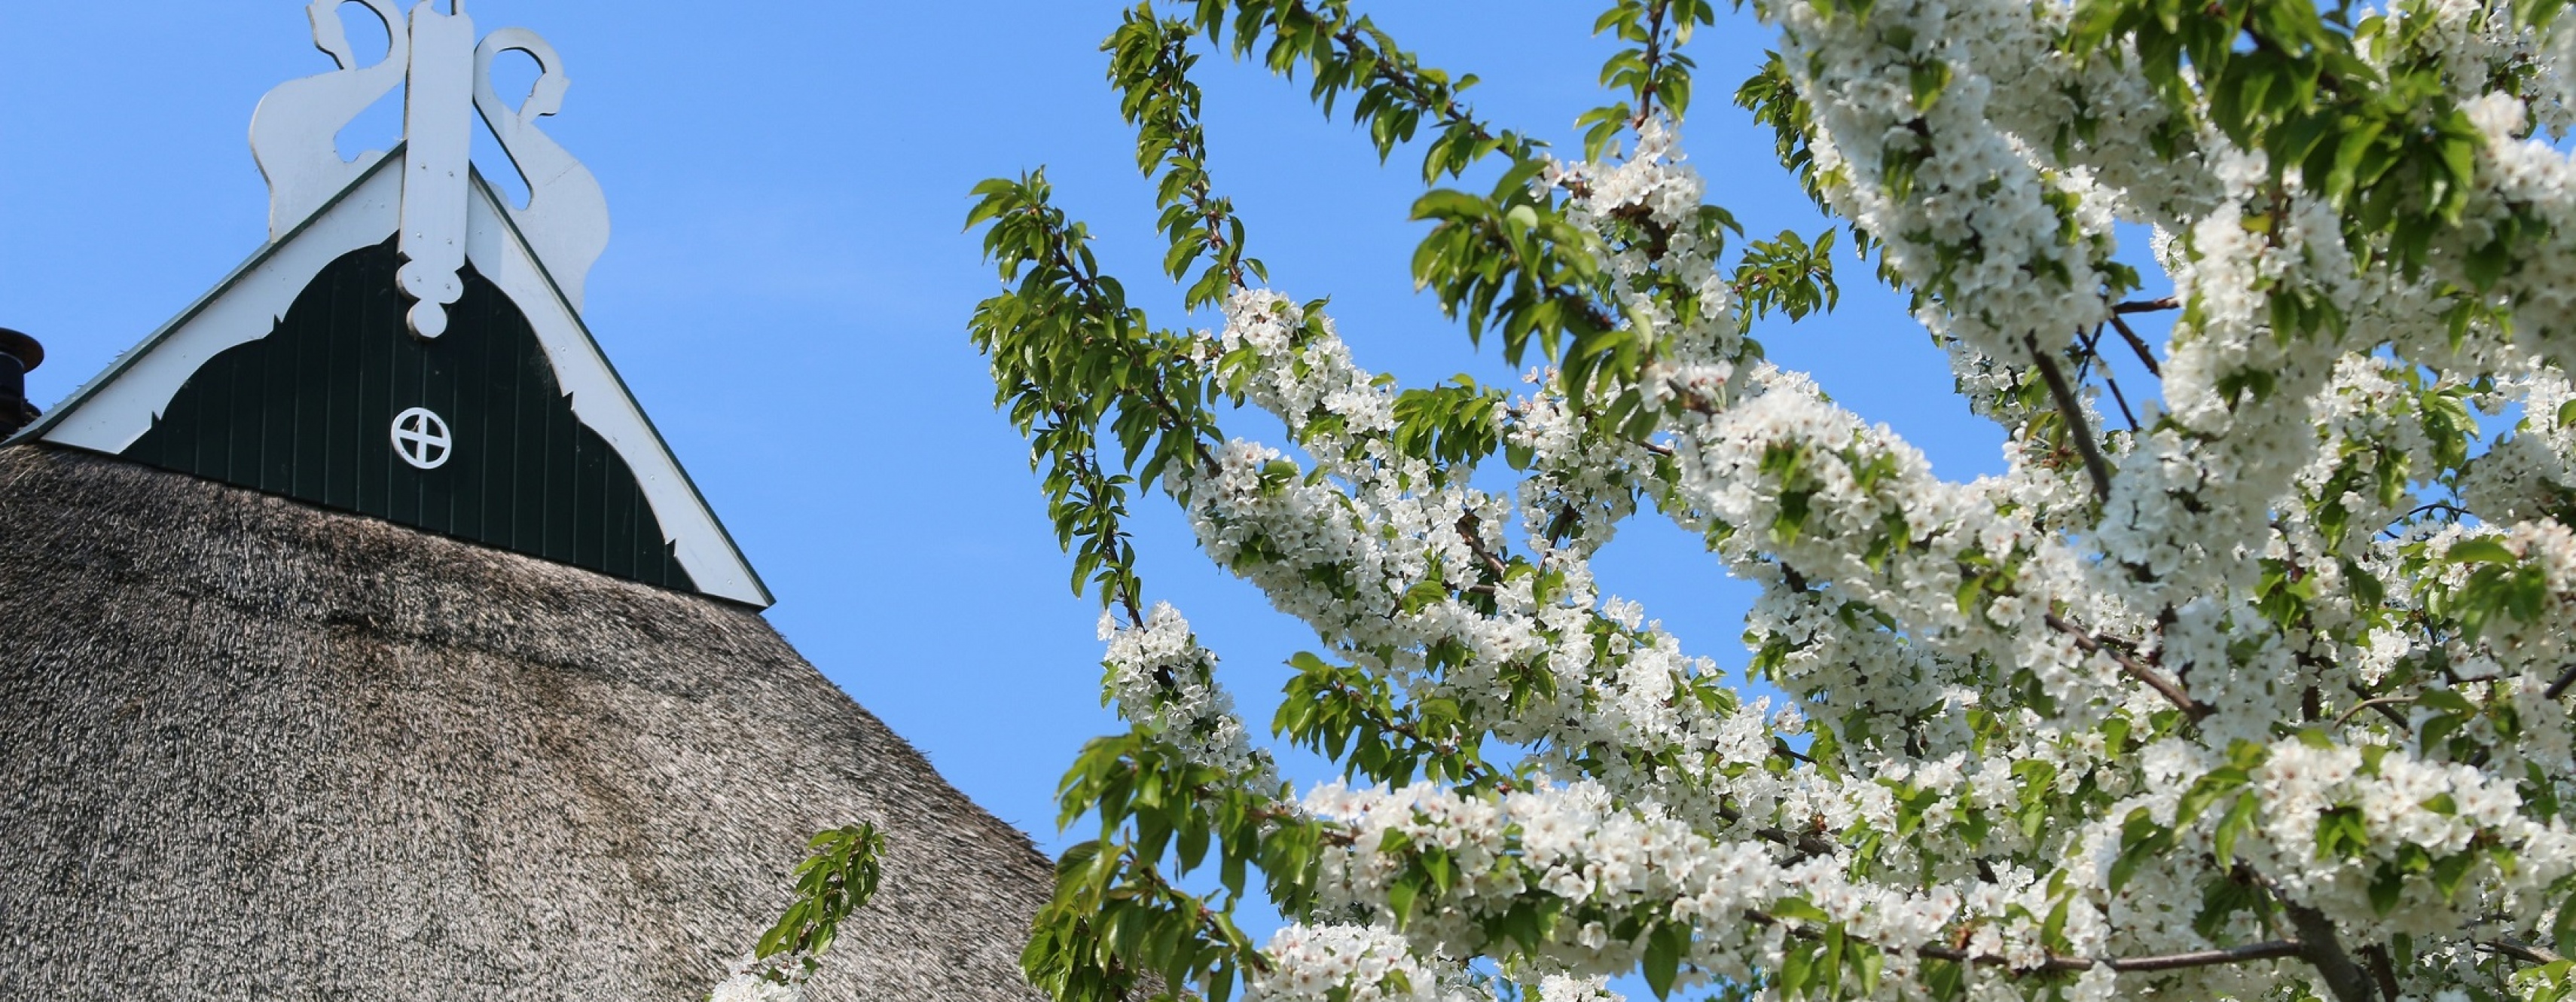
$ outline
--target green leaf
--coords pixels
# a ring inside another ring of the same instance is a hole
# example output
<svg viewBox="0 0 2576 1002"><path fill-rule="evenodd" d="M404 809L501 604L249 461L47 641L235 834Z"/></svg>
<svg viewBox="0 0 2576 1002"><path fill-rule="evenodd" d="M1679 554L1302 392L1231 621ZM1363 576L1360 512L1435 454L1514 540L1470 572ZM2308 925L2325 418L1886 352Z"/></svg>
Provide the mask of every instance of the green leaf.
<svg viewBox="0 0 2576 1002"><path fill-rule="evenodd" d="M1680 959L1690 944L1690 932L1687 926L1665 921L1657 925L1649 936L1642 966L1642 972L1650 988L1658 999L1668 998L1678 975Z"/></svg>
<svg viewBox="0 0 2576 1002"><path fill-rule="evenodd" d="M2233 867L2235 860L2234 847L2241 834L2253 830L2254 818L2260 803L2256 797L2240 795L2232 805L2213 835L2215 856L2222 867Z"/></svg>
<svg viewBox="0 0 2576 1002"><path fill-rule="evenodd" d="M2492 537L2475 537L2454 543L2445 553L2444 559L2451 563L2513 563L2519 559L2499 541Z"/></svg>
<svg viewBox="0 0 2576 1002"><path fill-rule="evenodd" d="M796 868L795 896L778 921L758 938L754 956L764 959L787 953L801 953L809 957L826 952L836 937L838 925L871 899L879 887L885 838L872 824L863 823L820 832L808 841L813 854Z"/></svg>
<svg viewBox="0 0 2576 1002"><path fill-rule="evenodd" d="M1913 105L1917 112L1928 111L1948 85L1952 77L1952 69L1946 60L1935 58L1916 62L1908 71Z"/></svg>
<svg viewBox="0 0 2576 1002"><path fill-rule="evenodd" d="M2552 927L2552 936L2558 952L2563 956L2576 957L2576 897L2561 898Z"/></svg>
<svg viewBox="0 0 2576 1002"><path fill-rule="evenodd" d="M2133 810L2124 822L2122 832L2122 847L2108 875L2108 886L2115 892L2124 887L2139 868L2169 850L2174 842L2172 830L2154 821L2147 811L2142 808Z"/></svg>
<svg viewBox="0 0 2576 1002"><path fill-rule="evenodd" d="M1387 894L1387 906L1394 919L1397 929L1403 929L1408 925L1413 913L1413 907L1419 895L1420 887L1413 878L1407 877L1396 880L1389 886Z"/></svg>
<svg viewBox="0 0 2576 1002"><path fill-rule="evenodd" d="M2393 910L2403 895L2405 875L2395 864L2383 863L2375 870L2368 888L2368 897L2375 914L2384 916Z"/></svg>
<svg viewBox="0 0 2576 1002"><path fill-rule="evenodd" d="M1829 916L1821 909L1801 898L1785 897L1774 902L1766 911L1777 919L1802 921L1818 925L1830 922Z"/></svg>

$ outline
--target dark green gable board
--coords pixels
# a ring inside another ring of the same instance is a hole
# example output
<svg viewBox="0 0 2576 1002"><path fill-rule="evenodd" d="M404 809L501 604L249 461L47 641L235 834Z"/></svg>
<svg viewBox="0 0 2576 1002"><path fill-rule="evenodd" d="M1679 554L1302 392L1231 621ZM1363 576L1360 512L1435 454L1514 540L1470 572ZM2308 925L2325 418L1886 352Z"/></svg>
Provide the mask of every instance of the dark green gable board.
<svg viewBox="0 0 2576 1002"><path fill-rule="evenodd" d="M394 283L400 259L391 241L337 258L309 282L270 335L222 350L191 376L145 433L121 453L130 459L669 588L696 591L625 460L576 416L532 327L509 298L468 264L447 332L432 341L410 335L402 318L410 305ZM435 468L421 469L396 454L393 433L396 416L423 407L445 421L452 445Z"/></svg>

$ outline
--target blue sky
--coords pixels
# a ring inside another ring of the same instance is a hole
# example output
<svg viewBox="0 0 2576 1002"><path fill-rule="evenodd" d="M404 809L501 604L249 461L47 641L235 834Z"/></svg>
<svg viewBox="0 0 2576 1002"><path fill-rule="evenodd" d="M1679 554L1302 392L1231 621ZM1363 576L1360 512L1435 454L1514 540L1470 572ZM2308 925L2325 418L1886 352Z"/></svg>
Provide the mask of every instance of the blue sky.
<svg viewBox="0 0 2576 1002"><path fill-rule="evenodd" d="M615 234L589 281L587 322L780 601L768 616L830 678L923 750L950 781L1053 847L1053 783L1082 740L1114 726L1098 703L1097 604L1072 595L1022 444L998 413L963 322L996 282L961 223L975 181L1045 165L1063 204L1100 234L1104 263L1169 324L1179 297L1160 282L1150 187L1137 173L1096 46L1119 20L1116 3L610 3L579 0L471 0L479 30L525 25L556 44L574 82L563 112L544 127L596 171L609 196ZM49 407L208 288L263 241L266 192L243 138L253 105L275 83L330 67L310 45L298 0L217 3L11 4L0 25L0 322L45 340L50 360L30 377L31 397ZM1215 185L1235 199L1277 288L1301 299L1326 296L1362 363L1417 382L1461 371L1508 376L1409 286L1415 160L1380 166L1360 136L1310 109L1303 89L1215 57L1203 66ZM1755 330L1779 362L1812 371L1837 398L1907 434L1953 479L1999 470L1999 434L1954 399L1943 358L1895 300L1845 257L1843 310L1790 328L1777 319ZM1362 5L1428 64L1483 77L1470 99L1486 118L1574 148L1573 118L1600 100L1591 5L1531 0L1420 0ZM1266 724L1285 658L1312 638L1196 553L1166 501L1139 506L1148 596L1176 603L1223 658L1256 726ZM1711 189L1757 235L1823 226L1772 158L1770 137L1725 100L1758 60L1769 34L1743 19L1697 39L1700 102L1685 138ZM1725 666L1741 666L1741 614L1750 596L1676 530L1640 519L1606 553L1603 578ZM390 105L352 127L350 149L390 144L400 124ZM485 144L486 173L507 171Z"/></svg>

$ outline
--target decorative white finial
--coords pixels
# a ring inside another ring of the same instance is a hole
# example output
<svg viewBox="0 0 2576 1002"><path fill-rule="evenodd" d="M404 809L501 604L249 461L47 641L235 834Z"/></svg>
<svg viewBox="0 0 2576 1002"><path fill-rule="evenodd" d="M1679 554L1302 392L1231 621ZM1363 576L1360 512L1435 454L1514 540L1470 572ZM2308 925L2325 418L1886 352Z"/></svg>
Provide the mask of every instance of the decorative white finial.
<svg viewBox="0 0 2576 1002"><path fill-rule="evenodd" d="M562 295L578 310L589 270L604 248L609 230L604 197L593 174L536 126L537 119L558 113L569 82L560 55L536 33L515 27L495 31L478 46L462 0L451 0L442 14L432 0L421 0L405 19L396 0L358 0L386 24L388 55L374 65L358 68L340 14L340 0L311 0L308 9L316 46L333 58L339 70L278 85L259 104L251 129L252 150L271 187L270 237L276 241L309 218L386 155L375 150L345 162L336 154L336 133L399 83L405 86L403 189L398 246L403 259L396 284L415 301L406 318L411 331L424 338L438 337L447 327L446 309L461 297L470 192L471 109L480 113L528 185L531 199L524 209L503 206ZM541 73L528 98L513 110L496 93L489 75L496 56L523 51L538 61Z"/></svg>
<svg viewBox="0 0 2576 1002"><path fill-rule="evenodd" d="M339 10L341 0L313 0L308 7L316 47L333 58L338 70L282 83L262 98L254 113L249 135L254 157L271 188L270 240L277 240L346 187L385 154L375 149L344 162L336 150L336 134L360 113L403 82L409 63L409 40L400 11L393 0L360 0L384 25L390 43L385 57L370 67L358 67Z"/></svg>
<svg viewBox="0 0 2576 1002"><path fill-rule="evenodd" d="M576 309L581 308L586 274L604 248L609 234L605 197L594 175L535 125L537 119L558 113L570 81L554 48L531 30L507 27L488 34L475 52L475 105L530 188L529 204L513 216L560 290ZM491 70L496 57L512 50L526 53L538 62L541 74L516 112L509 108L494 91Z"/></svg>
<svg viewBox="0 0 2576 1002"><path fill-rule="evenodd" d="M405 102L406 161L398 247L405 261L397 273L397 285L416 301L406 317L411 332L423 338L437 338L446 329L445 307L462 297L460 270L465 261L470 167L470 119L473 24L461 9L441 15L425 0L410 13L412 59Z"/></svg>

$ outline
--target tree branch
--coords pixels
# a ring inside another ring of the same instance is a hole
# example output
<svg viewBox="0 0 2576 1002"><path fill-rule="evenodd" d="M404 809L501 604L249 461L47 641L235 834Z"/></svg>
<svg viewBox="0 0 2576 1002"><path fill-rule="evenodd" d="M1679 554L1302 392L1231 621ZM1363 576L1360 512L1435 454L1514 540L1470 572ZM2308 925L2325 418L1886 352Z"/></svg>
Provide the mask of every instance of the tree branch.
<svg viewBox="0 0 2576 1002"><path fill-rule="evenodd" d="M2131 431L2135 433L2141 430L2141 425L2115 375L2106 362L2102 376L2105 386L2110 391ZM2098 324L2092 331L2083 335L2083 345L2087 353L2087 369L2092 361L2100 359L2098 344L2101 328ZM2079 368L2079 380L2083 370Z"/></svg>
<svg viewBox="0 0 2576 1002"><path fill-rule="evenodd" d="M1092 501L1098 502L1104 494L1115 489L1098 467L1096 455L1092 450L1075 450L1064 461ZM1146 625L1138 593L1122 580L1109 589L1125 613L1132 627L1141 629ZM1127 538L1123 530L1113 525L1093 548L1098 551L1104 564L1116 567L1120 540ZM1060 427L1075 422L1078 418L1063 406L1054 406L1049 409ZM1167 678L1162 680L1167 686L1171 682Z"/></svg>
<svg viewBox="0 0 2576 1002"><path fill-rule="evenodd" d="M2161 378L2160 365L2145 342L2126 322L2116 311L2110 321L2115 330L2119 332L2140 360L2151 376Z"/></svg>
<svg viewBox="0 0 2576 1002"><path fill-rule="evenodd" d="M2555 963L2565 958L2549 948L2512 939L2499 939L2491 941L2479 941L2474 945L2479 949L2505 956L2525 963L2537 965Z"/></svg>
<svg viewBox="0 0 2576 1002"><path fill-rule="evenodd" d="M2212 711L2209 707L2196 701L2182 685L2165 677L2127 652L2105 643L2088 631L2052 613L2045 614L2044 619L2048 626L2071 637L2076 645L2087 654L2099 654L2109 657L2133 677L2158 692L2195 721L2205 718Z"/></svg>
<svg viewBox="0 0 2576 1002"><path fill-rule="evenodd" d="M2564 695L2572 686L2576 686L2576 664L2570 664L2544 691L2545 697L2554 701Z"/></svg>
<svg viewBox="0 0 2576 1002"><path fill-rule="evenodd" d="M2350 722L2352 718L2367 709L2383 709L2392 705L2407 703L2412 701L2409 697L2399 696L2389 696L2367 699L2354 705L2336 718L2334 726L2341 727ZM2402 725L2406 722L2401 716L2397 721Z"/></svg>
<svg viewBox="0 0 2576 1002"><path fill-rule="evenodd" d="M2375 986L2373 977L2343 949L2332 921L2316 909L2284 901L2283 906L2299 938L2297 955L2316 968L2338 1002L2372 1002Z"/></svg>
<svg viewBox="0 0 2576 1002"><path fill-rule="evenodd" d="M2305 947L2297 941L2277 940L2230 948L2150 956L2086 958L2045 954L2037 966L2016 968L2008 958L1940 946L1924 946L1913 951L1920 957L1979 966L2007 968L2010 976L2046 973L2068 973L2088 971L2097 966L2107 966L2118 972L2147 972L2175 970L2256 961L2301 957ZM1763 912L1748 911L1745 919L1759 925L1783 925L1783 920ZM1805 939L1821 935L1812 929L1791 927L1788 931Z"/></svg>
<svg viewBox="0 0 2576 1002"><path fill-rule="evenodd" d="M1492 574L1497 585L1508 579L1508 565L1486 547L1480 535L1481 519L1471 511L1462 515L1454 527L1462 540L1487 571Z"/></svg>
<svg viewBox="0 0 2576 1002"><path fill-rule="evenodd" d="M1814 833L1795 833L1776 827L1760 827L1752 830L1752 834L1759 839L1795 850L1802 859L1829 858L1835 854L1837 846ZM1740 811L1731 807L1721 807L1718 813L1720 818L1730 823L1741 823L1745 817Z"/></svg>
<svg viewBox="0 0 2576 1002"><path fill-rule="evenodd" d="M2035 336L2026 335L2025 340L2031 350L2033 360L2048 388L2057 408L2068 425L2067 432L2079 451L2098 500L2107 500L2111 492L2111 472L2083 416L2081 406L2065 376L2051 355L2040 348Z"/></svg>
<svg viewBox="0 0 2576 1002"><path fill-rule="evenodd" d="M2127 301L2113 305L2111 309L2114 315L2172 310L2180 308L2180 302L2177 297L2168 296L2159 299L2138 301Z"/></svg>
<svg viewBox="0 0 2576 1002"><path fill-rule="evenodd" d="M1648 3L1647 10L1646 40L1643 52L1643 61L1646 67L1638 108L1632 120L1632 127L1641 129L1650 118L1658 92L1655 80L1655 70L1660 67L1663 57L1660 46L1667 6L1660 3Z"/></svg>
<svg viewBox="0 0 2576 1002"><path fill-rule="evenodd" d="M1508 775L1484 762L1480 756L1469 755L1459 742L1440 740L1427 735L1414 725L1379 713L1365 702L1367 694L1340 681L1329 682L1331 688L1349 700L1353 706L1373 724L1387 733L1401 736L1438 755L1460 760L1457 778L1471 784L1490 782L1496 790L1506 793L1517 792L1520 788ZM1433 771L1426 767L1423 771L1427 779Z"/></svg>
<svg viewBox="0 0 2576 1002"><path fill-rule="evenodd" d="M2164 971L2264 960L2294 958L2301 955L2303 945L2295 941L2277 940L2224 949L2126 958L2090 958L2049 956L2037 969L2015 969L2015 974L2042 972L2084 972L2096 966L2105 966L2122 973ZM1990 955L1970 955L1965 951L1927 946L1915 952L1921 957L1987 966L2010 966L2006 958Z"/></svg>

